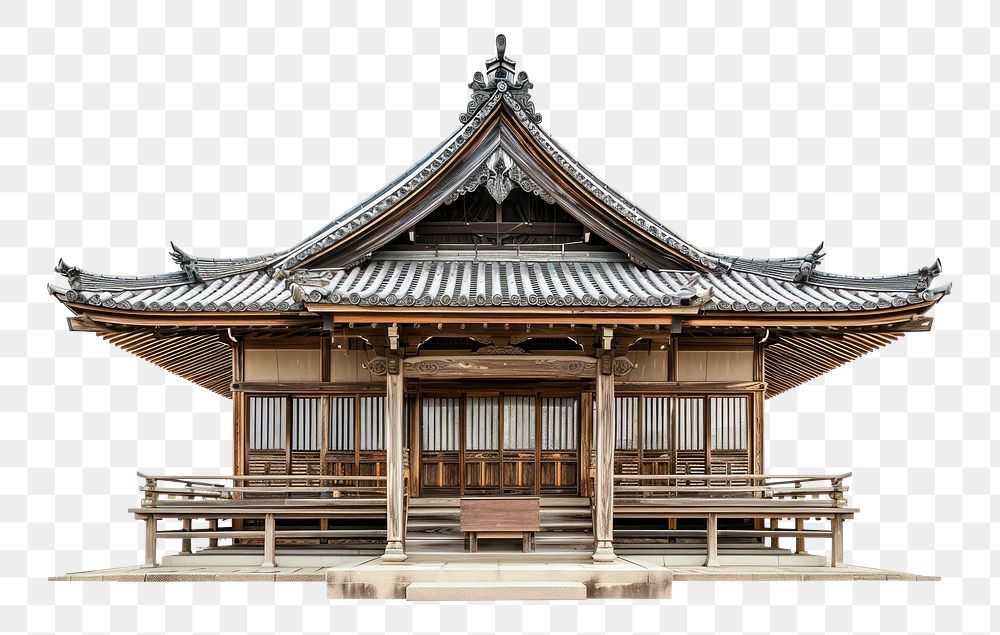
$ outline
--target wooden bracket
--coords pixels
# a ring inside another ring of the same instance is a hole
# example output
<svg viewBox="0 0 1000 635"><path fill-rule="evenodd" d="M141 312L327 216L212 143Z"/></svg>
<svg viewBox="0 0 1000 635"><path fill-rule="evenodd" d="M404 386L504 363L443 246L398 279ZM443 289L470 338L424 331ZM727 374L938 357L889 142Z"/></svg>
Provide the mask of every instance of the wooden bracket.
<svg viewBox="0 0 1000 635"><path fill-rule="evenodd" d="M602 344L602 348L606 350L611 350L613 345L614 329L612 328L602 328L601 333Z"/></svg>

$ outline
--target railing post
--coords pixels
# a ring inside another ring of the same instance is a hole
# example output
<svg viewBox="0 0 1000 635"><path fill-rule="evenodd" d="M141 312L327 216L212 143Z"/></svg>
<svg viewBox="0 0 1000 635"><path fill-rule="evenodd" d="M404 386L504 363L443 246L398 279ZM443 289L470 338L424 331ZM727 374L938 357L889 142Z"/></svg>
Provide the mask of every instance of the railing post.
<svg viewBox="0 0 1000 635"><path fill-rule="evenodd" d="M210 530L214 531L218 530L218 519L208 519L208 525ZM208 545L210 548L218 546L218 538L214 537L208 539Z"/></svg>
<svg viewBox="0 0 1000 635"><path fill-rule="evenodd" d="M805 537L801 535L796 537L796 547L795 554L806 554L805 545ZM796 531L800 532L804 531L804 518L796 518L795 525Z"/></svg>
<svg viewBox="0 0 1000 635"><path fill-rule="evenodd" d="M776 535L770 535L770 549L780 549L780 538ZM770 527L771 531L775 531L779 530L779 518L770 518Z"/></svg>
<svg viewBox="0 0 1000 635"><path fill-rule="evenodd" d="M843 566L843 518L841 514L834 514L831 519L832 539L831 560L830 567L836 567Z"/></svg>
<svg viewBox="0 0 1000 635"><path fill-rule="evenodd" d="M261 567L276 567L276 554L275 519L273 514L266 514L264 521L265 528L264 541L264 557Z"/></svg>
<svg viewBox="0 0 1000 635"><path fill-rule="evenodd" d="M145 481L143 488L143 497L141 503L141 507L155 507L158 499L158 495L156 492L156 479L151 477L145 477L144 481Z"/></svg>
<svg viewBox="0 0 1000 635"><path fill-rule="evenodd" d="M846 501L844 495L843 478L832 478L831 483L832 491L830 495L831 499L834 500L837 507L842 507L846 505Z"/></svg>
<svg viewBox="0 0 1000 635"><path fill-rule="evenodd" d="M156 516L148 515L145 518L145 539L144 543L145 555L145 561L144 566L149 567L157 567L156 539L157 521Z"/></svg>
<svg viewBox="0 0 1000 635"><path fill-rule="evenodd" d="M181 543L180 554L191 554L191 539L188 537L183 537ZM191 530L191 524L192 522L190 518L184 518L182 521L182 530L187 532Z"/></svg>
<svg viewBox="0 0 1000 635"><path fill-rule="evenodd" d="M714 567L719 566L718 557L718 544L717 521L717 514L713 513L709 513L706 521L707 555L705 565L707 567Z"/></svg>

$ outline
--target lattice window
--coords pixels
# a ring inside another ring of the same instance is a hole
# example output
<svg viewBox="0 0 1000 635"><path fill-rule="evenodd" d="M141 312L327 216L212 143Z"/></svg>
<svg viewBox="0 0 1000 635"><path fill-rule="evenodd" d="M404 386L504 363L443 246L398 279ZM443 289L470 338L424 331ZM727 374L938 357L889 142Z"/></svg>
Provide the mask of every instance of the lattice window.
<svg viewBox="0 0 1000 635"><path fill-rule="evenodd" d="M536 404L534 396L504 396L503 412L504 424L504 449L511 450L535 450L536 444L535 430L536 418Z"/></svg>
<svg viewBox="0 0 1000 635"><path fill-rule="evenodd" d="M677 450L705 450L704 403L704 398L698 397L679 397L674 399L674 415Z"/></svg>
<svg viewBox="0 0 1000 635"><path fill-rule="evenodd" d="M250 397L248 401L249 417L249 430L250 450L271 450L286 449L286 422L287 412L286 397Z"/></svg>
<svg viewBox="0 0 1000 635"><path fill-rule="evenodd" d="M470 396L465 399L465 445L467 450L498 450L499 415L499 398L487 396Z"/></svg>
<svg viewBox="0 0 1000 635"><path fill-rule="evenodd" d="M292 445L292 450L301 451L317 451L320 447L320 423L322 408L321 398L297 398L291 398L291 407L292 425L291 429Z"/></svg>
<svg viewBox="0 0 1000 635"><path fill-rule="evenodd" d="M425 451L458 451L460 447L460 398L424 397L421 402L422 418L422 445Z"/></svg>
<svg viewBox="0 0 1000 635"><path fill-rule="evenodd" d="M670 419L671 397L643 397L643 448L647 450L668 450L670 446Z"/></svg>
<svg viewBox="0 0 1000 635"><path fill-rule="evenodd" d="M574 397L542 397L541 404L542 450L576 450L578 446L578 399Z"/></svg>
<svg viewBox="0 0 1000 635"><path fill-rule="evenodd" d="M615 424L615 448L621 450L636 450L638 445L639 407L639 397L622 396L615 398L614 418Z"/></svg>
<svg viewBox="0 0 1000 635"><path fill-rule="evenodd" d="M335 451L354 451L355 441L355 425L356 421L355 412L356 398L352 396L335 396L330 398L330 416L328 438L328 449Z"/></svg>
<svg viewBox="0 0 1000 635"><path fill-rule="evenodd" d="M711 421L711 450L732 450L741 451L747 449L748 398L744 396L735 396L733 397L710 397L709 402Z"/></svg>
<svg viewBox="0 0 1000 635"><path fill-rule="evenodd" d="M385 451L385 396L361 396L359 400L360 420L360 451Z"/></svg>

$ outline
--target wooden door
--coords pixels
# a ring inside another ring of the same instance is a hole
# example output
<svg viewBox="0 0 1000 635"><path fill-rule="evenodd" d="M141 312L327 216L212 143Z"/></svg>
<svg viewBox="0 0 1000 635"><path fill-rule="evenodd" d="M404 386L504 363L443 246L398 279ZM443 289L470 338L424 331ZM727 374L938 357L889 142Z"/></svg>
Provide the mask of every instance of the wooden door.
<svg viewBox="0 0 1000 635"><path fill-rule="evenodd" d="M500 493L501 471L500 420L501 400L498 394L466 394L464 400L465 404L464 415L463 464L464 482L463 493L467 495L487 495Z"/></svg>
<svg viewBox="0 0 1000 635"><path fill-rule="evenodd" d="M461 493L462 441L462 397L423 395L420 400L420 428L421 432L420 487L421 494L427 496L456 495Z"/></svg>
<svg viewBox="0 0 1000 635"><path fill-rule="evenodd" d="M502 436L503 440L502 455L501 488L503 494L536 494L538 451L538 411L536 394L507 394L502 399Z"/></svg>
<svg viewBox="0 0 1000 635"><path fill-rule="evenodd" d="M521 494L529 495L548 494L577 495L580 491L580 393L561 393L521 390L508 392L466 392L457 397L455 392L423 395L419 405L421 445L419 468L420 479L419 492L425 496Z"/></svg>
<svg viewBox="0 0 1000 635"><path fill-rule="evenodd" d="M578 394L566 395L540 395L539 402L539 491L543 493L574 495L579 494L581 428L580 421L580 399Z"/></svg>

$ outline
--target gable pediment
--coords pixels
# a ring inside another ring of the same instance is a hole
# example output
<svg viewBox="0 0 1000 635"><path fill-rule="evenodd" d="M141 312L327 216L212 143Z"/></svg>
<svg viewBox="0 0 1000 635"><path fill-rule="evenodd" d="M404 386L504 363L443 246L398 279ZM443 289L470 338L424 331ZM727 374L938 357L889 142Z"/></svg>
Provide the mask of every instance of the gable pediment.
<svg viewBox="0 0 1000 635"><path fill-rule="evenodd" d="M483 187L499 204L516 188L555 204L591 232L629 257L638 265L655 269L674 268L714 269L717 259L690 246L601 183L552 142L545 146L534 131L548 139L514 99L497 93L496 103L485 102L482 109L461 132L469 133L438 149L437 156L414 167L391 191L385 191L322 232L291 252L283 264L286 268L315 267L345 267L362 261L403 234L435 210Z"/></svg>

